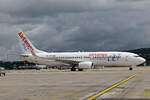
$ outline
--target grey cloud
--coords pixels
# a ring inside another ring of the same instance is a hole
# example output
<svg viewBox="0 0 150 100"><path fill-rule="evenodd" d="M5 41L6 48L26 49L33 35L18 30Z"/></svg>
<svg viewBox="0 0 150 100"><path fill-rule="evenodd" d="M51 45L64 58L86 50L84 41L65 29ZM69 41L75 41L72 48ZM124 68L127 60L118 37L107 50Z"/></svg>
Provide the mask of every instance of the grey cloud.
<svg viewBox="0 0 150 100"><path fill-rule="evenodd" d="M81 0L32 0L28 1L22 0L3 0L1 1L0 2L0 11L2 12L12 14L10 15L25 16L35 17L40 16L51 15L56 14L62 12L60 13L71 12L79 12L90 11L94 11L106 8L108 8L112 7L112 2L113 4L114 0Z"/></svg>
<svg viewBox="0 0 150 100"><path fill-rule="evenodd" d="M118 50L131 49L143 47L148 47L148 42L146 43L141 41L149 40L148 35L149 37L149 32L148 27L146 27L149 22L146 20L148 20L148 16L143 19L141 17L137 17L142 13L137 12L135 13L129 12L132 14L127 15L123 13L122 15L119 15L123 12L113 11L113 14L110 10L109 12L95 13L85 13L78 15L74 14L60 15L64 17L57 17L56 20L55 20L57 24L53 25L48 22L50 24L46 24L48 25L46 29L50 26L50 30L45 31L45 29L43 29L42 34L43 35L39 34L39 38L35 38L32 40L36 40L36 44L39 44L38 47L41 47L41 44L42 44L45 50L48 49L52 50L54 47L54 50L65 50L63 51L70 50L75 50L73 51L82 50L90 50L88 51L97 50ZM73 31L69 31L68 30L74 29L72 28L76 28L78 30L71 32ZM42 43L38 43L39 39ZM48 47L44 45L48 44L49 44ZM71 34L67 34L67 32L68 31L69 33ZM58 21L63 21L61 22L57 22ZM144 22L147 21L147 24ZM64 18L66 19L68 20L64 20Z"/></svg>
<svg viewBox="0 0 150 100"><path fill-rule="evenodd" d="M22 0L3 0L1 1L0 2L0 11L4 13L7 13L14 16L24 16L33 17L50 16L55 16L60 13L74 13L91 12L102 11L106 10L110 10L114 8L120 9L122 7L128 8L129 7L133 9L142 9L143 7L142 5L146 6L146 3L148 7L150 2L149 1L145 1L141 3L142 0L141 1L129 0L91 0L93 1L89 0L32 0L28 1Z"/></svg>

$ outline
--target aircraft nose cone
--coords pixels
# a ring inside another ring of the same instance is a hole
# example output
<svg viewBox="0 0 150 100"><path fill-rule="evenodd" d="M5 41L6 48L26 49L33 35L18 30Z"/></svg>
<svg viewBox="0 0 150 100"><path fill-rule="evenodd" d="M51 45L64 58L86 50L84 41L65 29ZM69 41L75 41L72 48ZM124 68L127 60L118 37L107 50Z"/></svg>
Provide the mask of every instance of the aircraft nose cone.
<svg viewBox="0 0 150 100"><path fill-rule="evenodd" d="M139 60L139 64L141 64L145 63L146 60L144 58L140 57Z"/></svg>

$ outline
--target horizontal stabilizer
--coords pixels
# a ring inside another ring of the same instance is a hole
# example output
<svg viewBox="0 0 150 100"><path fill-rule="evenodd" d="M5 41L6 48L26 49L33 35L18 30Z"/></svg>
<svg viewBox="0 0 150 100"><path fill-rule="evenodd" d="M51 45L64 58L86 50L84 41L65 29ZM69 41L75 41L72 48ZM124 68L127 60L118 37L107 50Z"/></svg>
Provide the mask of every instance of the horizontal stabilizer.
<svg viewBox="0 0 150 100"><path fill-rule="evenodd" d="M10 55L21 57L30 57L28 55L24 55L18 54L7 54Z"/></svg>

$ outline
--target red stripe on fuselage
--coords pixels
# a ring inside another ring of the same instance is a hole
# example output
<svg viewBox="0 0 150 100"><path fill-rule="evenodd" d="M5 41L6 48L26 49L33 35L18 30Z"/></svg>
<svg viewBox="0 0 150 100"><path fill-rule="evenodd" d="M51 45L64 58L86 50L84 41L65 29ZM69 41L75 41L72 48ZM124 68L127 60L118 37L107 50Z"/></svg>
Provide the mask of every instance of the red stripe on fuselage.
<svg viewBox="0 0 150 100"><path fill-rule="evenodd" d="M102 56L103 57L108 55L105 53L89 53L89 56Z"/></svg>

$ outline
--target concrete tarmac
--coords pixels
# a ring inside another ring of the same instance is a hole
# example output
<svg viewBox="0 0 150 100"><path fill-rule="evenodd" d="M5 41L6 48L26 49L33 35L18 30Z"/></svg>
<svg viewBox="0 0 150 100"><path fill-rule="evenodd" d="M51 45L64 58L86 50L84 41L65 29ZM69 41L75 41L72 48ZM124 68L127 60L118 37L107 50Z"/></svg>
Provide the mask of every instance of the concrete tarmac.
<svg viewBox="0 0 150 100"><path fill-rule="evenodd" d="M7 71L6 76L4 77L0 77L0 100L85 100L110 87L116 83L125 79L135 74L137 74L136 76L123 83L118 86L117 86L103 94L95 98L97 100L120 100L128 100L137 99L141 100L150 99L150 67L140 67L136 68L132 71L129 71L127 67L123 68L124 67L120 67L116 68L108 68L93 70L88 70L81 72L60 71L56 70L42 70L38 71L34 70L21 70Z"/></svg>

